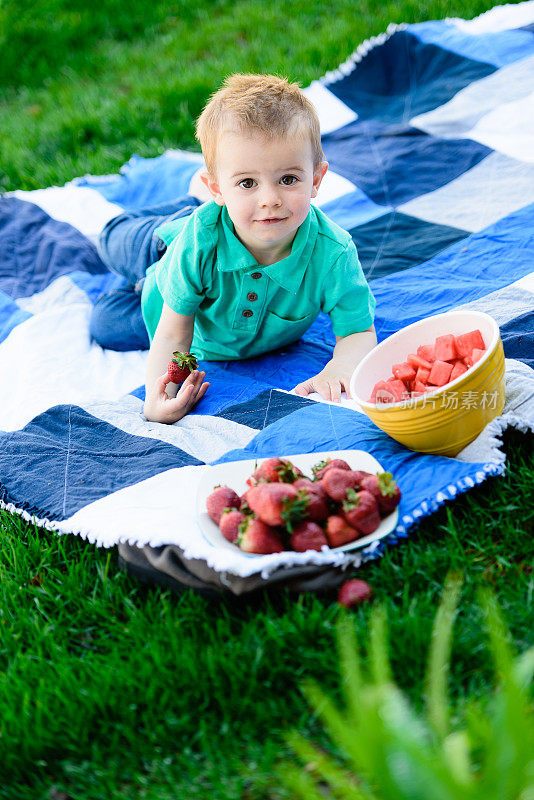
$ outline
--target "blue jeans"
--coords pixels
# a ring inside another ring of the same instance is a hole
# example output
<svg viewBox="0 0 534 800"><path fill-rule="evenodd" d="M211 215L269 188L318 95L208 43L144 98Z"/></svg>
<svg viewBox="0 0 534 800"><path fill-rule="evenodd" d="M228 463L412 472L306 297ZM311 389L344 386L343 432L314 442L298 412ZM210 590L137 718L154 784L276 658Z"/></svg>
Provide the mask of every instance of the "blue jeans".
<svg viewBox="0 0 534 800"><path fill-rule="evenodd" d="M101 232L97 246L101 259L111 271L124 277L125 285L99 298L93 308L90 320L90 332L93 339L104 348L120 351L149 349L150 343L141 312L141 290L147 269L162 257L166 249L165 243L154 234L155 229L164 223L190 214L203 202L191 195L186 195L170 203L148 208L125 212L110 220Z"/></svg>

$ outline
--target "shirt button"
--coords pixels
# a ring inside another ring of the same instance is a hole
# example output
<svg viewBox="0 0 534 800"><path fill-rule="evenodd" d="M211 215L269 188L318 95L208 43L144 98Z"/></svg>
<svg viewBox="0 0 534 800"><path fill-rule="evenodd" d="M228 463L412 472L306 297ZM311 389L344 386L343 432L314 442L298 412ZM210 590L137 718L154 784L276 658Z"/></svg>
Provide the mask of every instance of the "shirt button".
<svg viewBox="0 0 534 800"><path fill-rule="evenodd" d="M259 279L262 275L262 273L260 272L255 272L251 274L251 277L254 279Z"/></svg>
<svg viewBox="0 0 534 800"><path fill-rule="evenodd" d="M242 312L243 317L250 317L253 315L253 311L249 309L247 309Z"/></svg>
<svg viewBox="0 0 534 800"><path fill-rule="evenodd" d="M247 294L247 299L252 302L257 300L258 296L256 293L252 292L251 292Z"/></svg>

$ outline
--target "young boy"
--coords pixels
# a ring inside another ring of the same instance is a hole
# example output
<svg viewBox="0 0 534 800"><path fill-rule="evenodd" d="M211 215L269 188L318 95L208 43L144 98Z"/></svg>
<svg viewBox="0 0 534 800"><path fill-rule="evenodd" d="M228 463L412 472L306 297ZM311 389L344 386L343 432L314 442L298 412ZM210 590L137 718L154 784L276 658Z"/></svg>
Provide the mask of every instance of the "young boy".
<svg viewBox="0 0 534 800"><path fill-rule="evenodd" d="M208 389L204 372L194 371L179 388L169 381L166 370L173 351L191 351L204 360L225 360L249 358L298 340L322 311L330 315L336 340L333 356L321 372L295 387L295 392L303 396L317 390L325 399L339 401L342 388L348 393L351 374L361 359L377 344L373 323L375 302L363 274L351 236L311 204L328 168L321 147L319 123L314 107L296 85L271 75L231 75L209 101L197 122L197 134L207 167L199 175L211 199L184 217L166 222L154 231L168 248L162 257L148 269L141 293L141 311L150 341L146 375L145 415L148 420L172 424L187 414Z"/></svg>

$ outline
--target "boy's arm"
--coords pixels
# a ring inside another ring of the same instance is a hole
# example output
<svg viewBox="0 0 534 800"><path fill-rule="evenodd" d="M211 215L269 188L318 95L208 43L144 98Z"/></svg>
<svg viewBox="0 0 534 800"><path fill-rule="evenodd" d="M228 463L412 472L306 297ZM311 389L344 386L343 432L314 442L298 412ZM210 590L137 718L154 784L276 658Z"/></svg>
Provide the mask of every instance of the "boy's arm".
<svg viewBox="0 0 534 800"><path fill-rule="evenodd" d="M201 383L206 373L195 370L184 382L179 390L177 385L171 382L167 374L167 366L174 351L189 352L193 336L194 315L186 316L175 312L164 302L161 317L154 335L147 360L144 413L147 420L171 424L185 416L204 394L210 383Z"/></svg>
<svg viewBox="0 0 534 800"><path fill-rule="evenodd" d="M320 373L294 387L294 391L299 395L304 396L312 392L318 392L324 399L339 402L341 398L341 391L344 389L348 398L350 398L350 380L355 368L365 355L376 346L377 340L374 325L364 331L351 334L345 337L336 337L337 342L333 352L333 356Z"/></svg>

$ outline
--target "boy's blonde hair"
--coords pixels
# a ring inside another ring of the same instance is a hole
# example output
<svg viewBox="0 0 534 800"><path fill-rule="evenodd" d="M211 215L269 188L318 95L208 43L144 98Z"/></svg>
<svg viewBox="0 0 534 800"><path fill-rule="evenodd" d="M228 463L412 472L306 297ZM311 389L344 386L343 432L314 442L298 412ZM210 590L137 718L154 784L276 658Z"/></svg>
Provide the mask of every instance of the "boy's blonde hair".
<svg viewBox="0 0 534 800"><path fill-rule="evenodd" d="M298 83L291 83L286 79L274 75L234 74L226 77L221 88L212 95L196 122L196 137L200 143L208 172L215 176L218 139L225 127L237 128L241 133L258 132L270 139L291 136L308 136L312 146L313 169L324 159L321 143L319 119L313 105L302 92Z"/></svg>

